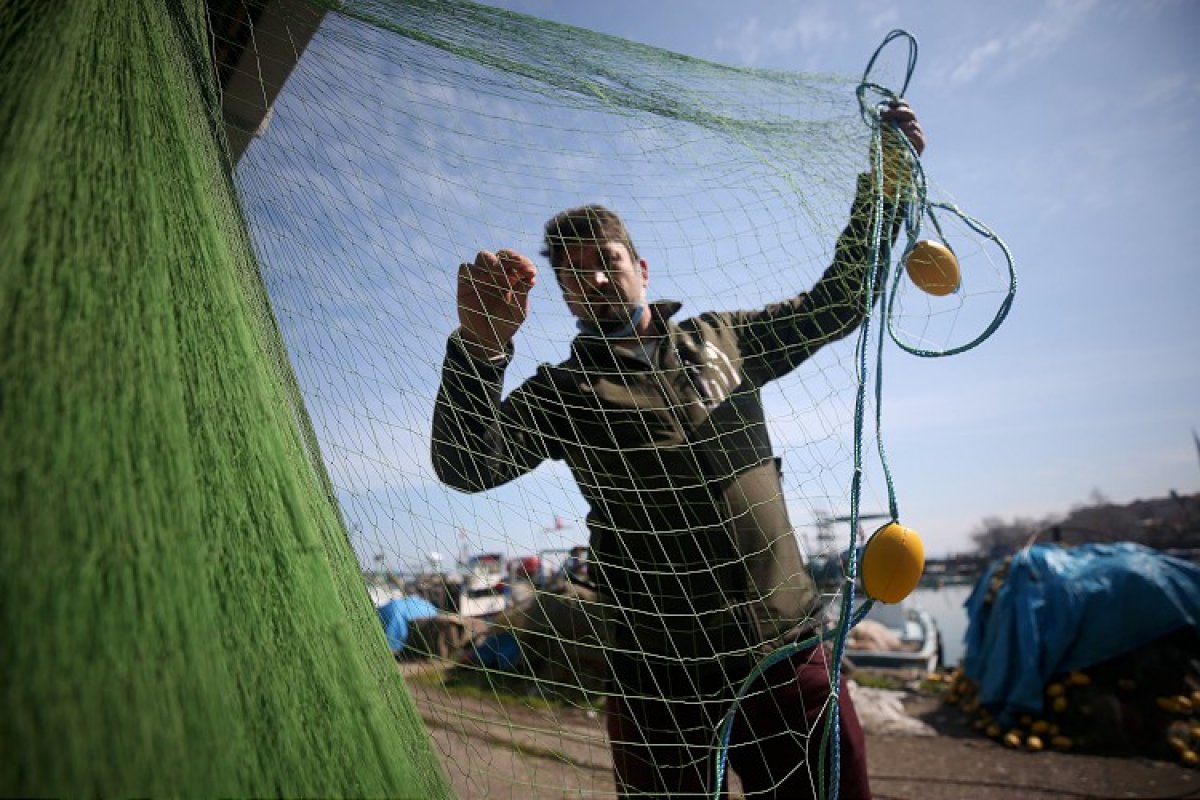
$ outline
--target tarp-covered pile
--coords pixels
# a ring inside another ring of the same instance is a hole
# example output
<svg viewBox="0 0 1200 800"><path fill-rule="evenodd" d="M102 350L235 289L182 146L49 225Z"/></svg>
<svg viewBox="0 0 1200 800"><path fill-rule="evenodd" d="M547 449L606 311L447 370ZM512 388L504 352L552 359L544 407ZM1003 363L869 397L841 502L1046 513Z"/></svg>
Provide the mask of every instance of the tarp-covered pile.
<svg viewBox="0 0 1200 800"><path fill-rule="evenodd" d="M468 654L467 663L493 670L522 670L537 680L559 687L571 687L593 692L601 690L608 675L600 637L596 593L590 587L560 580L553 586L538 592L493 618L491 634L475 644Z"/></svg>
<svg viewBox="0 0 1200 800"><path fill-rule="evenodd" d="M1046 687L1053 676L1083 670L1142 647L1170 633L1189 628L1200 633L1200 567L1137 544L1123 543L1064 548L1052 545L1034 545L990 566L966 603L969 617L964 672L979 685L979 700L985 705L1030 712L1042 711Z"/></svg>
<svg viewBox="0 0 1200 800"><path fill-rule="evenodd" d="M426 599L416 596L410 596L392 600L377 609L389 646L394 653L402 653L409 637L411 623L418 620L436 617L439 610Z"/></svg>
<svg viewBox="0 0 1200 800"><path fill-rule="evenodd" d="M1187 765L1200 766L1200 567L1139 545L1125 544L1074 547L1032 546L991 566L968 599L967 654L946 695L946 701L975 717L974 728L1013 747L1139 754L1176 759Z"/></svg>

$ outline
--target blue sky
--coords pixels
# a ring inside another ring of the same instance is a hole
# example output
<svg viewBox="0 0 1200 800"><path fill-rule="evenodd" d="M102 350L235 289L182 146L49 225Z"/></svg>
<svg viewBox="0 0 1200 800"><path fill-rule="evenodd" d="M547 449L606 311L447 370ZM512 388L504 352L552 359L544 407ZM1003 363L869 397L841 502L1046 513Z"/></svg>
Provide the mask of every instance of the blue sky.
<svg viewBox="0 0 1200 800"><path fill-rule="evenodd" d="M1196 141L1200 141L1200 57L1191 39L1200 27L1200 4L1185 2L884 3L880 2L557 2L526 0L496 5L732 65L858 75L886 32L900 26L918 38L921 55L908 94L930 138L923 165L938 198L952 200L1000 234L1015 256L1020 283L1013 310L997 334L973 351L946 359L920 359L887 347L883 433L904 522L920 531L933 554L969 549L969 534L985 516L1043 516L1086 502L1096 490L1116 502L1200 489L1200 464L1191 432L1200 426L1200 343ZM332 339L308 341L314 330L296 322L305 312L280 313L303 385L320 398L310 404L350 517L363 532L359 554L381 549L396 566L428 550L454 553L458 529L468 530L469 548L520 552L583 540L582 507L563 472L550 469L482 499L454 497L427 481L428 382L453 319L446 311L456 261L486 243L450 222L433 234L409 235L405 207L434 206L455 181L427 180L411 201L354 167L337 168L334 147L293 159L294 206L322 195L362 196L361 215L379 228L374 254L362 261L366 281L350 288L330 277L320 306ZM843 447L806 449L805 437L828 431L799 413L784 421L777 443L801 474L807 459L830 465L815 471L831 512L847 465ZM535 312L545 325L513 369L530 373L537 360L555 360L569 321L549 287L539 287ZM515 204L497 209L487 228L532 251L544 215ZM672 294L684 253L650 253L654 294ZM408 248L447 266L432 288L421 269L397 270L395 253ZM355 352L355 373L388 375L342 390L320 365L345 361ZM406 307L375 331L338 340L338 331L366 331L359 318L368 300L379 308ZM386 353L398 341L420 341L427 352L411 371L398 370ZM823 395L845 385L823 375L787 385L780 397L808 391ZM270 135L288 137L300 103L282 95ZM338 233L327 229L323 247L305 244L310 257L335 264L343 256ZM820 500L793 504L793 522L803 530ZM886 498L877 485L864 496L864 511L875 510ZM252 147L241 177L253 184L258 157ZM383 122L399 136L415 131L400 117ZM843 347L830 358L844 368L853 351ZM557 514L572 527L543 533ZM278 274L268 279L276 292L292 284ZM272 214L263 207L258 230L270 230ZM295 241L281 213L278 236ZM315 158L328 166L315 170L298 164Z"/></svg>

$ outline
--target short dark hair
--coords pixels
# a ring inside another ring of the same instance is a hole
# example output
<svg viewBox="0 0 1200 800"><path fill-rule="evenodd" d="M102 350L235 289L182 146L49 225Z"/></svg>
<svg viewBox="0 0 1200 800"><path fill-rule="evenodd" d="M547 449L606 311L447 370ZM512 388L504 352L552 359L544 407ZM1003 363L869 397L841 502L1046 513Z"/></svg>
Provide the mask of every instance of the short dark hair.
<svg viewBox="0 0 1200 800"><path fill-rule="evenodd" d="M551 265L557 272L567 246L576 244L597 245L612 242L625 245L634 261L639 259L638 253L624 224L616 212L596 203L562 211L545 224L544 245L540 255L548 258Z"/></svg>

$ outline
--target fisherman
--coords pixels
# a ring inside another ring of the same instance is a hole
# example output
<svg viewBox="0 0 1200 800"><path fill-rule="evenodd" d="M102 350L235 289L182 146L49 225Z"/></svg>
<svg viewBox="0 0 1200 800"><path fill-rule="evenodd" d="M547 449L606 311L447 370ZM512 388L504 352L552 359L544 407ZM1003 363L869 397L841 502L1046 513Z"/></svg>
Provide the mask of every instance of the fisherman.
<svg viewBox="0 0 1200 800"><path fill-rule="evenodd" d="M849 221L837 242L832 263L811 290L755 311L709 312L676 322L680 303L648 301L649 267L618 214L600 205L565 210L546 223L544 252L580 330L566 362L544 366L504 398L502 383L513 353L513 336L527 319L538 268L530 258L512 250L484 251L458 269L459 328L450 336L433 420L432 455L438 478L461 491L478 492L507 483L549 460L564 461L589 505L590 561L610 670L607 723L620 795L712 795L716 732L741 683L766 653L814 635L818 598L787 516L779 468L768 434L761 387L795 369L820 348L855 331L871 305L867 287L874 215L883 213L888 232L878 263L885 263L904 207L893 198L904 178L905 136L919 156L926 140L912 108L898 100L880 113L885 128L884 207L876 210L871 175L861 174ZM829 649L818 645L770 667L741 702L733 729L728 761L749 795L784 798L815 797L825 764L820 757L831 698ZM843 686L835 700L840 704L840 790L844 798L870 797L864 739L852 702Z"/></svg>

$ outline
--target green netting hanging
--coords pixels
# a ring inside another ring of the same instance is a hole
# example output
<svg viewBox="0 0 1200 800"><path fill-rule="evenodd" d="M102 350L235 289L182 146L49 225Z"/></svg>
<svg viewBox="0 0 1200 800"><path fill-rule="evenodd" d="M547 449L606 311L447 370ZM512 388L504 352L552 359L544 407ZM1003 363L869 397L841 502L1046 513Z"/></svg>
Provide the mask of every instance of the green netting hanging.
<svg viewBox="0 0 1200 800"><path fill-rule="evenodd" d="M5 255L0 280L5 353L0 371L0 435L8 452L0 471L3 721L0 725L0 792L13 796L445 796L447 791L425 733L386 649L319 465L310 456L296 419L302 416L219 148L203 7L150 3L25 3L0 11L0 130L0 237Z"/></svg>

